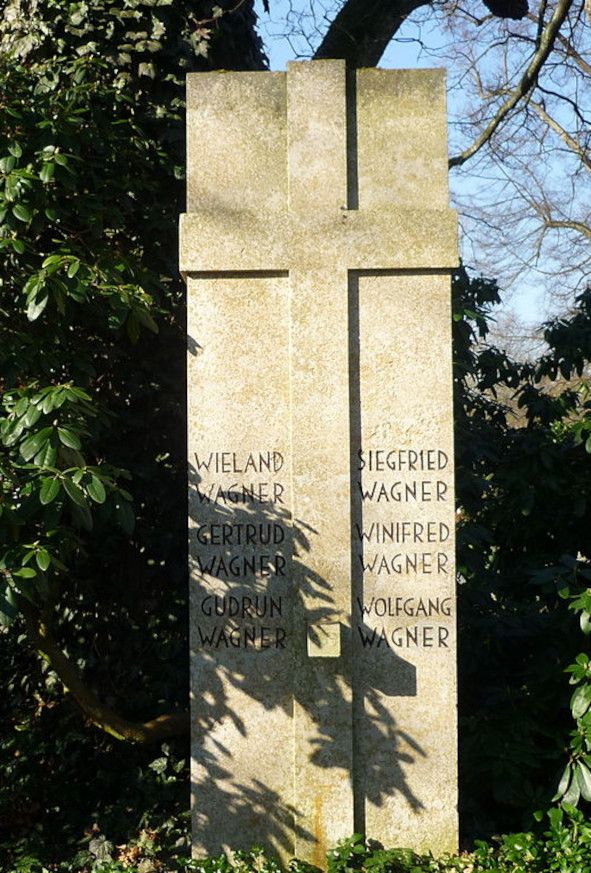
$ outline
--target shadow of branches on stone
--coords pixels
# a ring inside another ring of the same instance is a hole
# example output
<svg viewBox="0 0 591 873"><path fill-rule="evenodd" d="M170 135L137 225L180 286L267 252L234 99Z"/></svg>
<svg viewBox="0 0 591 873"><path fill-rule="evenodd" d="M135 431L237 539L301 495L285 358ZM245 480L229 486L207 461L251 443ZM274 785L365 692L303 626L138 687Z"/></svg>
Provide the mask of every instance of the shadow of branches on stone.
<svg viewBox="0 0 591 873"><path fill-rule="evenodd" d="M190 464L191 646L192 672L192 784L195 837L205 851L216 852L224 842L237 848L259 843L273 850L291 851L293 832L303 841L313 843L316 835L301 825L302 805L310 801L302 795L289 801L294 769L311 762L317 772L339 770L356 793L356 828L363 829L365 803L381 806L385 798L399 792L413 810L423 806L409 786L407 771L417 757L426 755L417 742L399 729L383 698L416 695L415 669L389 648L362 650L356 627L341 627L343 651L353 651L353 658L316 658L307 656L307 627L314 640L314 627L335 616L330 582L314 572L305 560L316 532L302 520L293 519L282 500L254 502L237 485L216 494L203 487L199 471ZM368 658L380 662L378 670L361 668ZM376 675L376 684L368 684L367 677ZM353 768L352 747L357 761Z"/></svg>

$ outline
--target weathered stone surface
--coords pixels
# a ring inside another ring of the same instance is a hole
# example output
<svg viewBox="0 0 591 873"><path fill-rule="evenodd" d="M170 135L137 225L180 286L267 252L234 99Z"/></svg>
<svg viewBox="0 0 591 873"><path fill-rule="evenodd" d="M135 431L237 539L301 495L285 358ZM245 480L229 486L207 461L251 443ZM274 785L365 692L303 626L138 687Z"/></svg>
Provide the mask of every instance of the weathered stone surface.
<svg viewBox="0 0 591 873"><path fill-rule="evenodd" d="M356 626L353 687L365 698L357 716L356 761L361 760L355 794L365 798L364 830L389 845L409 845L417 849L453 850L457 843L455 806L457 788L455 714L456 698L454 524L451 384L449 279L444 276L360 276L356 288L359 304L359 424L361 449L355 464L358 492L354 514L354 604L352 621Z"/></svg>
<svg viewBox="0 0 591 873"><path fill-rule="evenodd" d="M455 629L449 272L457 263L456 221L447 204L444 77L441 71L360 71L348 81L341 61L290 64L288 73L197 74L188 78L188 210L181 223L181 268L188 280L190 525L194 847L197 854L263 843L288 858L292 853L322 866L325 849L357 829L384 843L442 850L454 848L457 838L456 794Z"/></svg>
<svg viewBox="0 0 591 873"><path fill-rule="evenodd" d="M247 211L199 212L183 216L181 257L186 273L260 271L261 251L265 252L266 270L273 272L289 271L296 262L300 269L315 270L342 263L344 250L348 252L348 270L381 269L429 269L434 262L441 268L451 268L458 260L452 253L457 244L457 223L451 210L433 209L426 214L424 210L403 207L396 209L355 211L339 210L326 215L316 210L307 215L284 213L261 214ZM418 234L425 221L429 221L428 232ZM189 241L200 239L199 248ZM249 240L256 240L256 248L249 244Z"/></svg>

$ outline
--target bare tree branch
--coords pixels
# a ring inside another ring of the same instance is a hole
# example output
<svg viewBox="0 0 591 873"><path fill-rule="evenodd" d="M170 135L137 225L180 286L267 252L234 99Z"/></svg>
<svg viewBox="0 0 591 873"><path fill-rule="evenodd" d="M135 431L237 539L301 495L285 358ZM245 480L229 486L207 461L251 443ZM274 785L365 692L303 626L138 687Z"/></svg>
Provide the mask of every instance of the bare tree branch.
<svg viewBox="0 0 591 873"><path fill-rule="evenodd" d="M558 40L565 50L566 57L572 57L575 62L584 73L591 75L591 64L588 63L574 47L570 41L565 38L562 34L558 34Z"/></svg>
<svg viewBox="0 0 591 873"><path fill-rule="evenodd" d="M379 61L387 46L406 18L417 8L431 4L432 0L348 0L335 17L314 56L316 59L325 58L343 58L353 67L375 66Z"/></svg>
<svg viewBox="0 0 591 873"><path fill-rule="evenodd" d="M558 101L566 103L577 117L580 123L586 128L590 126L590 121L585 117L576 101L564 93L560 93L538 83L538 89L543 94L554 98Z"/></svg>
<svg viewBox="0 0 591 873"><path fill-rule="evenodd" d="M591 75L591 66L581 55L575 48L567 37L562 34L557 34L557 40L562 46L565 52L566 58L571 57L584 73ZM527 17L530 21L537 22L539 17L530 12Z"/></svg>
<svg viewBox="0 0 591 873"><path fill-rule="evenodd" d="M189 714L185 712L161 715L147 722L135 722L128 720L101 703L84 682L80 674L58 644L40 613L23 598L19 598L19 607L24 617L27 634L32 645L49 664L65 687L72 695L86 716L92 723L117 739L144 745L148 745L168 737L186 735L189 730Z"/></svg>
<svg viewBox="0 0 591 873"><path fill-rule="evenodd" d="M584 166L591 171L591 157L583 146L573 137L552 117L547 113L542 105L531 100L529 104L536 113L563 141L579 158Z"/></svg>
<svg viewBox="0 0 591 873"><path fill-rule="evenodd" d="M583 223L573 220L560 220L547 218L544 221L545 226L549 228L555 228L557 229L562 228L574 230L591 239L591 228Z"/></svg>
<svg viewBox="0 0 591 873"><path fill-rule="evenodd" d="M491 138L495 132L522 98L526 96L536 84L537 78L555 43L558 33L573 3L573 0L560 0L540 38L539 47L532 57L523 75L518 84L513 90L510 97L504 102L486 127L473 143L465 151L449 159L449 167L452 168L463 164L480 150Z"/></svg>

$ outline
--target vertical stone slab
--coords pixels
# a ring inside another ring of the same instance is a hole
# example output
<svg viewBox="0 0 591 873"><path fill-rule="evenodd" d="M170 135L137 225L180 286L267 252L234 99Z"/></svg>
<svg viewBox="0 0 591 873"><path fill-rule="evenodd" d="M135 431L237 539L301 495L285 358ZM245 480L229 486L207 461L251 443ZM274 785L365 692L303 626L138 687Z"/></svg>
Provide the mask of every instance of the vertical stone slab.
<svg viewBox="0 0 591 873"><path fill-rule="evenodd" d="M458 263L455 220L447 205L444 81L440 71L358 71L347 92L344 62L291 64L287 73L196 74L188 78L188 213L181 220L181 268L188 278L190 527L194 849L197 855L262 843L286 860L293 853L322 867L325 850L357 829L382 842L442 851L456 843L455 651L449 271Z"/></svg>
<svg viewBox="0 0 591 873"><path fill-rule="evenodd" d="M334 262L333 251L323 252L323 238L316 238L309 243L317 248L325 269L304 270L295 263L290 273L291 299L291 354L293 514L295 528L307 541L306 547L298 547L299 560L294 569L294 583L301 597L294 619L300 631L296 670L295 733L295 804L305 830L313 833L312 863L323 865L327 849L343 836L353 832L352 791L350 779L352 764L352 716L350 704L350 641L345 635L350 609L350 520L347 270ZM288 185L290 214L298 221L306 221L309 215L330 216L347 206L347 144L345 75L340 61L325 61L314 64L290 64L288 74ZM296 854L305 857L309 851L305 836L296 840ZM318 474L330 470L329 478Z"/></svg>
<svg viewBox="0 0 591 873"><path fill-rule="evenodd" d="M448 205L448 157L445 71L440 69L426 70L384 70L372 68L356 71L357 90L356 94L359 203L361 208L421 207L425 209L445 209ZM420 228L419 233L426 233L428 228Z"/></svg>
<svg viewBox="0 0 591 873"><path fill-rule="evenodd" d="M416 270L414 275L358 273L353 281L353 306L358 308L357 353L359 357L358 401L360 412L359 442L353 474L355 480L354 557L355 690L364 703L356 725L356 754L362 762L356 769L356 806L362 829L385 845L409 845L418 850L451 851L457 848L457 723L453 445L450 288L448 274ZM435 228L429 225L428 212L448 205L445 81L441 71L397 71L365 70L357 72L357 106L359 209L382 209L395 202L401 209L419 206L425 210L424 221L413 224L407 258Z"/></svg>
<svg viewBox="0 0 591 873"><path fill-rule="evenodd" d="M286 209L287 200L287 167L285 158L287 130L286 117L286 81L283 73L240 72L228 74L214 72L187 76L187 212L213 211L219 214L225 211L243 212L253 210L262 215L269 211Z"/></svg>
<svg viewBox="0 0 591 873"><path fill-rule="evenodd" d="M286 274L199 274L188 276L188 423L191 609L192 794L194 850L202 855L264 843L286 857L294 852L293 763L293 654L291 549L289 308L289 282ZM285 82L282 76L199 75L188 78L189 208L195 215L233 216L235 228L249 230L252 211L264 215L269 208L287 208ZM193 252L208 244L199 237L189 240ZM252 123L259 125L260 136L252 136Z"/></svg>
<svg viewBox="0 0 591 873"><path fill-rule="evenodd" d="M353 619L356 624L355 688L364 691L364 714L358 726L357 747L363 765L358 770L358 803L363 804L364 830L386 845L409 845L418 850L453 851L457 846L456 666L453 465L452 443L449 279L444 276L359 276L361 441L355 465L360 502L355 528L357 571L362 577L355 599ZM394 300L399 314L395 320L390 315ZM374 376L381 373L379 386Z"/></svg>

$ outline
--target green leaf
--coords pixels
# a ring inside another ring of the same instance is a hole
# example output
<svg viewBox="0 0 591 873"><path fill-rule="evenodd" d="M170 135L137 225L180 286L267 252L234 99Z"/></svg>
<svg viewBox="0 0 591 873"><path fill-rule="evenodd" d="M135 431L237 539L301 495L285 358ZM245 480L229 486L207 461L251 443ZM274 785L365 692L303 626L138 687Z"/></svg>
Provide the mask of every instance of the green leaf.
<svg viewBox="0 0 591 873"><path fill-rule="evenodd" d="M576 775L579 789L584 799L590 802L591 798L591 773L585 764L580 759L577 763Z"/></svg>
<svg viewBox="0 0 591 873"><path fill-rule="evenodd" d="M591 704L591 686L587 685L583 685L576 690L572 696L570 704L573 718L577 719L582 717Z"/></svg>
<svg viewBox="0 0 591 873"><path fill-rule="evenodd" d="M25 244L23 240L15 238L12 242L13 249L19 254L23 254L25 251Z"/></svg>
<svg viewBox="0 0 591 873"><path fill-rule="evenodd" d="M566 804L570 804L576 807L580 797L580 790L577 778L573 778L570 786L568 790L565 794L562 802Z"/></svg>
<svg viewBox="0 0 591 873"><path fill-rule="evenodd" d="M44 467L54 467L56 462L57 452L55 447L50 440L48 441L35 456L33 461L37 466Z"/></svg>
<svg viewBox="0 0 591 873"><path fill-rule="evenodd" d="M570 781L571 773L571 766L569 762L566 766L562 774L555 796L553 797L553 801L558 800L563 797L567 790Z"/></svg>
<svg viewBox="0 0 591 873"><path fill-rule="evenodd" d="M70 448L78 450L81 448L80 440L77 434L68 428L58 427L57 429L60 441L64 445Z"/></svg>
<svg viewBox="0 0 591 873"><path fill-rule="evenodd" d="M8 423L11 425L2 431L2 443L8 447L15 445L21 436L23 431L23 424L21 420Z"/></svg>
<svg viewBox="0 0 591 873"><path fill-rule="evenodd" d="M31 300L27 308L27 319L31 322L35 321L42 313L46 307L48 300L48 295L39 300L35 299Z"/></svg>
<svg viewBox="0 0 591 873"><path fill-rule="evenodd" d="M56 153L54 156L54 159L57 164L63 167L67 167L68 165L68 160L66 156L60 153Z"/></svg>
<svg viewBox="0 0 591 873"><path fill-rule="evenodd" d="M101 504L105 502L106 498L106 490L101 480L93 474L91 480L87 486L87 491L90 496L96 503Z"/></svg>
<svg viewBox="0 0 591 873"><path fill-rule="evenodd" d="M11 155L12 155L16 158L20 158L22 155L22 149L19 143L16 142L8 146L8 149Z"/></svg>
<svg viewBox="0 0 591 873"><path fill-rule="evenodd" d="M12 211L14 215L17 219L26 223L30 222L32 217L30 212L27 207L20 203L19 203L12 206Z"/></svg>
<svg viewBox="0 0 591 873"><path fill-rule="evenodd" d="M48 505L56 498L59 493L61 485L59 479L55 478L44 478L42 481L39 496L40 503L43 505Z"/></svg>
<svg viewBox="0 0 591 873"><path fill-rule="evenodd" d="M585 450L590 453L591 453L591 434L587 439L585 443Z"/></svg>
<svg viewBox="0 0 591 873"><path fill-rule="evenodd" d="M55 166L52 161L48 161L43 164L39 174L41 181L45 183L49 183L53 179L55 170Z"/></svg>
<svg viewBox="0 0 591 873"><path fill-rule="evenodd" d="M36 562L39 568L43 571L47 570L51 562L51 557L49 553L43 547L37 551L36 556Z"/></svg>
<svg viewBox="0 0 591 873"><path fill-rule="evenodd" d="M22 567L18 570L13 572L12 575L19 578L25 579L29 579L33 578L37 575L36 570L30 567Z"/></svg>
<svg viewBox="0 0 591 873"><path fill-rule="evenodd" d="M17 416L22 416L26 411L29 405L29 399L25 396L20 399L17 403L14 410Z"/></svg>
<svg viewBox="0 0 591 873"><path fill-rule="evenodd" d="M64 389L61 389L56 392L54 405L56 409L61 407L64 403L67 398L66 393Z"/></svg>
<svg viewBox="0 0 591 873"><path fill-rule="evenodd" d="M7 627L11 625L19 612L11 589L7 587L5 593L0 595L0 625Z"/></svg>
<svg viewBox="0 0 591 873"><path fill-rule="evenodd" d="M151 762L148 767L158 774L162 774L167 768L168 764L168 759L165 757L160 757Z"/></svg>
<svg viewBox="0 0 591 873"><path fill-rule="evenodd" d="M55 407L56 394L52 389L44 397L39 405L45 415L52 411Z"/></svg>
<svg viewBox="0 0 591 873"><path fill-rule="evenodd" d="M591 615L585 610L583 610L580 615L580 625L582 632L586 635L591 634Z"/></svg>
<svg viewBox="0 0 591 873"><path fill-rule="evenodd" d="M48 256L43 260L42 264L42 268L44 269L53 265L58 265L62 262L63 256L59 254L53 254Z"/></svg>
<svg viewBox="0 0 591 873"><path fill-rule="evenodd" d="M64 388L64 390L68 398L69 399L75 402L82 400L82 401L91 402L91 398L90 395L81 389L73 386L69 386Z"/></svg>
<svg viewBox="0 0 591 873"><path fill-rule="evenodd" d="M87 504L85 496L81 488L70 479L63 479L63 487L71 501L81 507L87 508Z"/></svg>
<svg viewBox="0 0 591 873"><path fill-rule="evenodd" d="M8 176L5 183L5 187L4 194L6 201L11 202L15 202L17 195L17 186L16 181L13 176ZM12 157L11 160L15 160Z"/></svg>
<svg viewBox="0 0 591 873"><path fill-rule="evenodd" d="M137 319L138 323L154 333L158 333L159 331L158 325L148 311L143 309L136 309L135 312Z"/></svg>
<svg viewBox="0 0 591 873"><path fill-rule="evenodd" d="M70 264L67 270L67 274L68 278L73 278L79 270L80 266L80 262L77 258L70 263Z"/></svg>
<svg viewBox="0 0 591 873"><path fill-rule="evenodd" d="M12 156L6 156L0 159L0 172L5 174L9 174L13 170L16 165L16 159Z"/></svg>
<svg viewBox="0 0 591 873"><path fill-rule="evenodd" d="M20 446L20 452L25 461L30 461L42 448L48 441L53 429L50 427L45 427L26 439Z"/></svg>

